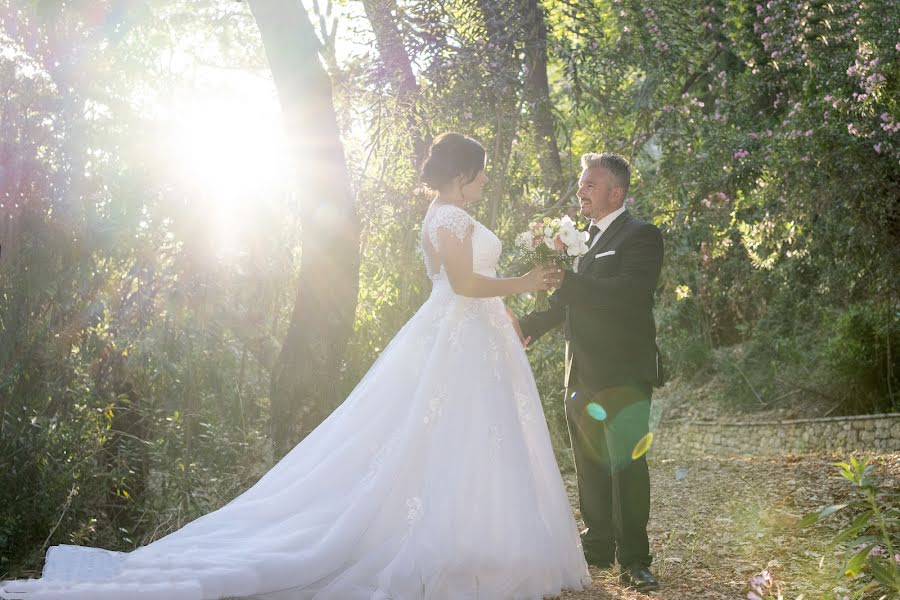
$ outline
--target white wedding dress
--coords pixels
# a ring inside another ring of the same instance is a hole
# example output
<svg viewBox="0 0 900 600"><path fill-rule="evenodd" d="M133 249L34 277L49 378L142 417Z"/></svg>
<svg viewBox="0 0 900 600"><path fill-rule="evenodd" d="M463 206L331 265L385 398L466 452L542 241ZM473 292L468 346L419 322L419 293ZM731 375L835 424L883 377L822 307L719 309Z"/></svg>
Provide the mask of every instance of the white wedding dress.
<svg viewBox="0 0 900 600"><path fill-rule="evenodd" d="M328 599L342 600L371 599L537 599L591 584L578 532L551 445L539 397L526 355L499 298L475 299L455 294L432 252L438 243L437 231L443 227L461 238L471 229L474 271L493 277L501 249L500 239L458 207L436 204L423 222L423 248L433 289L427 301L403 327L341 406L247 491L223 507L146 546L123 553L69 545L50 547L41 579L0 582L1 598L88 600L189 600L247 597L269 600Z"/></svg>

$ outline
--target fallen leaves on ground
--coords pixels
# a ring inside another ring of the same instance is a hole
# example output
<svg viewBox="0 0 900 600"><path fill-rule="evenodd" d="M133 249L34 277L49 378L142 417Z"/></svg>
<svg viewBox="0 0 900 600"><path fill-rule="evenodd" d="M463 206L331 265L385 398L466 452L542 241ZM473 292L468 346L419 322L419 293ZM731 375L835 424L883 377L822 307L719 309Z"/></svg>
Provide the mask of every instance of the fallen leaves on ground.
<svg viewBox="0 0 900 600"><path fill-rule="evenodd" d="M734 458L712 457L691 460L651 459L651 521L648 529L654 561L652 569L663 589L648 596L625 588L617 580L618 568L611 573L592 568L593 588L579 593L565 592L560 600L640 599L649 598L707 600L745 598L749 579L767 567L782 583L785 598L793 600L802 593L807 599L817 598L843 584L837 575L844 553L828 546L830 538L851 519L852 513L833 515L819 525L799 530L795 525L801 517L826 505L842 502L854 497L853 489L832 464L846 456L814 454L759 458ZM874 472L882 501L895 503L900 496L900 453L873 456ZM570 499L579 516L574 474L565 477Z"/></svg>

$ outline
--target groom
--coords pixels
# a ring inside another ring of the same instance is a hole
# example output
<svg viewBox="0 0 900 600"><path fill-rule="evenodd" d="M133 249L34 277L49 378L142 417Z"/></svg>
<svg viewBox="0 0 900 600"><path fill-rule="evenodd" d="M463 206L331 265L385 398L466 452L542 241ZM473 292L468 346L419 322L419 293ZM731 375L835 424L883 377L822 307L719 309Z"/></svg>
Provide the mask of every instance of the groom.
<svg viewBox="0 0 900 600"><path fill-rule="evenodd" d="M623 207L630 181L630 165L624 157L610 153L583 155L578 194L582 214L591 220L588 253L579 259L572 272L565 273L559 289L550 297L550 310L526 314L519 323L525 344L560 324L565 323L566 343L565 363L566 415L574 453L581 512L586 528L581 537L587 563L606 569L618 558L624 582L644 592L660 588L649 569L651 562L647 532L650 503L650 486L647 462L640 447L646 442L652 387L662 384L652 307L663 258L663 241L658 228L633 216Z"/></svg>

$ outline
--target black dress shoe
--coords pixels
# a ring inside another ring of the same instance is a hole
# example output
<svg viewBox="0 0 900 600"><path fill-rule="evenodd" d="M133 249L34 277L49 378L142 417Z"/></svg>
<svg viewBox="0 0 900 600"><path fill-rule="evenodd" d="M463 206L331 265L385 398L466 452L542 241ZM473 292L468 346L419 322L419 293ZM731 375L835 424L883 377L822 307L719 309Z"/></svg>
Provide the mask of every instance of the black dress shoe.
<svg viewBox="0 0 900 600"><path fill-rule="evenodd" d="M643 566L633 566L622 570L621 580L626 585L642 592L659 590L660 585L658 581L652 574L648 568Z"/></svg>

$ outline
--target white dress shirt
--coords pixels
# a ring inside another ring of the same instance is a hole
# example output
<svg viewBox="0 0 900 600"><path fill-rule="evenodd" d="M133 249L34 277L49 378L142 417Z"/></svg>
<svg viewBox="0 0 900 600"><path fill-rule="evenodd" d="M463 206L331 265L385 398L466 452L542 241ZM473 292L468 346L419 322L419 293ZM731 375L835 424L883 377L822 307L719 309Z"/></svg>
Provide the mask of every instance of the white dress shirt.
<svg viewBox="0 0 900 600"><path fill-rule="evenodd" d="M624 204L623 206L602 218L598 220L592 219L591 224L599 228L599 233L595 236L590 245L589 252L596 244L610 224L626 210ZM580 261L580 257L574 261L573 269L577 274Z"/></svg>
<svg viewBox="0 0 900 600"><path fill-rule="evenodd" d="M603 234L612 222L626 210L624 204L623 206L609 214L598 220L592 218L592 224L598 227L600 231L593 241L590 247L593 247Z"/></svg>

